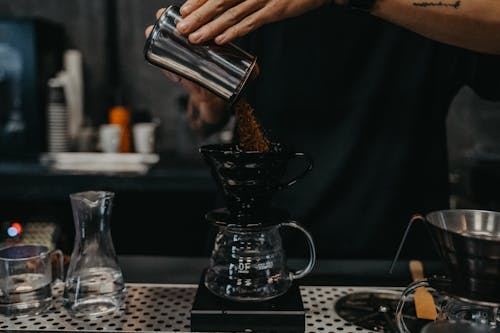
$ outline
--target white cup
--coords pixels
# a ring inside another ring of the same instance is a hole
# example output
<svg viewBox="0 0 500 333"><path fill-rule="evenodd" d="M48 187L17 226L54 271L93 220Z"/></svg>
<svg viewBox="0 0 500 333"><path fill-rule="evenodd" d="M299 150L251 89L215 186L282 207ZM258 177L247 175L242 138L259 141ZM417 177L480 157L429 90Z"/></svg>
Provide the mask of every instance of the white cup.
<svg viewBox="0 0 500 333"><path fill-rule="evenodd" d="M99 142L101 151L105 153L120 153L121 133L121 126L113 124L106 124L100 126L99 133Z"/></svg>
<svg viewBox="0 0 500 333"><path fill-rule="evenodd" d="M150 154L154 152L155 148L155 133L157 124L153 123L138 123L133 126L133 135L135 151L141 154Z"/></svg>

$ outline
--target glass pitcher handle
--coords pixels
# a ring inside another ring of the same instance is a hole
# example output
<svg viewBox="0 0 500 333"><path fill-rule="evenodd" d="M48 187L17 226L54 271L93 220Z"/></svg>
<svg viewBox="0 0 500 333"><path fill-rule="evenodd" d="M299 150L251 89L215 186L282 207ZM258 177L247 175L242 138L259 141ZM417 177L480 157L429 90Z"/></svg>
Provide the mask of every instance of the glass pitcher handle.
<svg viewBox="0 0 500 333"><path fill-rule="evenodd" d="M61 250L55 250L51 251L51 257L54 256L58 257L57 258L57 272L58 276L54 279L52 280L57 280L64 281L64 256Z"/></svg>
<svg viewBox="0 0 500 333"><path fill-rule="evenodd" d="M307 265L304 269L296 271L295 273L291 272L293 281L294 280L302 278L311 272L314 266L316 259L316 254L314 242L310 233L301 226L296 222L290 219L289 222L281 223L278 227L288 227L297 229L301 231L305 236L308 244L310 257Z"/></svg>

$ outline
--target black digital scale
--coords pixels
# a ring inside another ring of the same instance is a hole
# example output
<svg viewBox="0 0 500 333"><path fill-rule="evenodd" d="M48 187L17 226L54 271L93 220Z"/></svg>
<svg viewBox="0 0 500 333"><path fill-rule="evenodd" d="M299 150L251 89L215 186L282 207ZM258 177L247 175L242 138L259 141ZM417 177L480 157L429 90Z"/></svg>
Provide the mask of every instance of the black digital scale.
<svg viewBox="0 0 500 333"><path fill-rule="evenodd" d="M191 311L191 330L198 332L280 332L303 333L305 330L305 312L299 287L295 282L290 289L283 295L267 301L259 302L240 302L228 300L215 295L204 286L204 277L199 284L195 299Z"/></svg>

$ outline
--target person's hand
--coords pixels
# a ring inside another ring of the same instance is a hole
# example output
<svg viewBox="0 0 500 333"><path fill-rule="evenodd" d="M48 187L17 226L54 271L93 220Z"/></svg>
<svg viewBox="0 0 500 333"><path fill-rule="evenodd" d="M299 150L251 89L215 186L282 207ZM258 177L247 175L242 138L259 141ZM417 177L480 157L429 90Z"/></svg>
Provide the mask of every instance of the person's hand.
<svg viewBox="0 0 500 333"><path fill-rule="evenodd" d="M230 112L227 106L227 103L221 98L190 82L186 82L191 85L196 90L191 90L189 97L187 108L187 119L190 127L199 135L203 137L208 136L221 129L226 123L230 115ZM182 86L186 86L185 82Z"/></svg>
<svg viewBox="0 0 500 333"><path fill-rule="evenodd" d="M177 30L184 35L189 35L189 39L191 43L199 43L215 39L216 44L224 44L249 33L266 24L302 14L319 7L331 1L332 0L187 0L181 8L180 11L184 19L177 23Z"/></svg>
<svg viewBox="0 0 500 333"><path fill-rule="evenodd" d="M190 127L197 133L202 136L207 136L219 129L224 125L229 117L229 111L226 103L223 99L194 83L170 72L162 70L163 74L174 82L177 82L182 85L189 95L187 111L187 117ZM150 26L146 28L145 33L146 37L149 36L154 26ZM165 9L159 9L156 14L157 20Z"/></svg>

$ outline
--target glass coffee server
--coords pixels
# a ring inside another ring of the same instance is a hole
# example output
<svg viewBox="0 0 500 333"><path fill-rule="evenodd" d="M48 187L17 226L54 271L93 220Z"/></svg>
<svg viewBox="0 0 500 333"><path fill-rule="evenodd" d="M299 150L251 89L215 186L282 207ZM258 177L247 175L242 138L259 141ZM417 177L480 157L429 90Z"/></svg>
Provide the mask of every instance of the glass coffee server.
<svg viewBox="0 0 500 333"><path fill-rule="evenodd" d="M284 294L291 286L294 280L302 278L312 271L315 261L315 247L311 235L295 221L291 219L286 211L273 206L271 201L273 194L282 189L292 186L299 179L305 176L312 168L312 160L307 154L289 151L281 144L274 144L269 152L242 151L235 145L209 145L201 147L200 151L209 166L219 189L224 195L226 207L214 210L206 214L206 220L218 228L209 266L206 270L203 283L212 293L223 298L236 301L266 301ZM282 245L280 230L285 227L297 229L305 235L309 249L309 261L304 269L294 272L287 268L285 252ZM289 162L293 159L303 159L306 163L305 170L289 181L283 182Z"/></svg>

